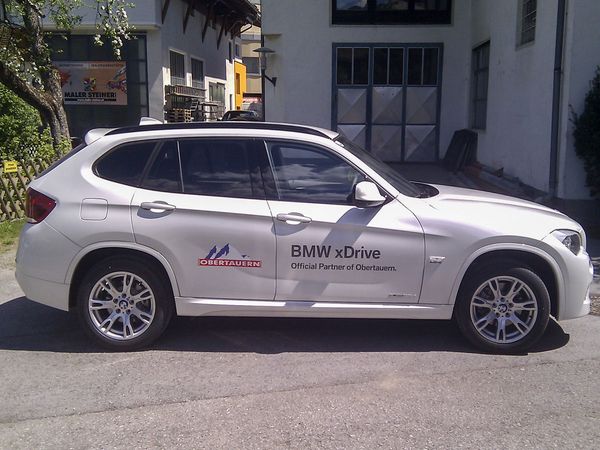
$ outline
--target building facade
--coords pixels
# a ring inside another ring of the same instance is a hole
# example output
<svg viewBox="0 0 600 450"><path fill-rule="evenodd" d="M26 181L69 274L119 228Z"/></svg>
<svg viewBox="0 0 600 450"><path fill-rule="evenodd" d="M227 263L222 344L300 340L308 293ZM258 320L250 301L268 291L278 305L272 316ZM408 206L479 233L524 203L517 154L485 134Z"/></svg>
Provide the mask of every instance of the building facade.
<svg viewBox="0 0 600 450"><path fill-rule="evenodd" d="M56 33L50 38L53 51L53 60L61 72L66 107L72 134L79 137L91 127L111 127L136 124L142 115L172 122L198 120L216 120L225 110L241 108L245 83L245 68L242 63L240 41L240 33L243 28L260 22L258 10L246 0L222 0L218 2L207 0L137 0L134 7L128 10L129 22L135 28L135 39L126 42L120 60L115 57L109 45L95 46L93 40L95 29L95 11L83 7L79 12L83 20L72 33L66 36Z"/></svg>
<svg viewBox="0 0 600 450"><path fill-rule="evenodd" d="M573 149L571 110L581 111L586 93L600 59L600 4L593 0L348 0L312 1L262 0L262 27L265 46L276 51L268 59L268 75L277 77L277 84L265 83L266 120L305 123L338 130L384 160L396 162L435 162L443 157L455 131L470 128L478 134L477 159L485 166L516 178L538 191L563 199L588 199L583 168Z"/></svg>
<svg viewBox="0 0 600 450"><path fill-rule="evenodd" d="M254 51L261 46L261 28L255 25L245 28L241 35L242 51L242 59L247 71L247 89L244 95L243 109L251 109L262 112L262 83L260 69L259 55ZM260 11L260 0L250 0L253 5Z"/></svg>

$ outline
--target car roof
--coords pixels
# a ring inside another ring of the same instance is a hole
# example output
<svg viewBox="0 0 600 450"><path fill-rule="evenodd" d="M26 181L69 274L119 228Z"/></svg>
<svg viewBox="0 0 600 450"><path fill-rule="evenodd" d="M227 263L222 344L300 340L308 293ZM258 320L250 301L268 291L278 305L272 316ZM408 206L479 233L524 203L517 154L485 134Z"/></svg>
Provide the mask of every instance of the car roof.
<svg viewBox="0 0 600 450"><path fill-rule="evenodd" d="M141 125L109 129L105 128L99 129L91 129L85 136L85 141L88 145L103 136L110 136L129 133L157 131L198 130L225 130L229 129L283 131L302 133L331 139L335 139L339 133L326 129L304 125L284 123L259 122L245 121L238 121L236 122L206 122L174 123L166 124L152 123L145 125Z"/></svg>

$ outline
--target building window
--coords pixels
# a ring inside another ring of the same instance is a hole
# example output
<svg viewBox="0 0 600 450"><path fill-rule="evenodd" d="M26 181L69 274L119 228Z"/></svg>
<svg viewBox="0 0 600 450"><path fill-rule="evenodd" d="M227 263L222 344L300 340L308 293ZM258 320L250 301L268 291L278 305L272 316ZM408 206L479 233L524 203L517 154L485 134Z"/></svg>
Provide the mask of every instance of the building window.
<svg viewBox="0 0 600 450"><path fill-rule="evenodd" d="M231 41L228 44L228 53L229 61L232 62L233 62L233 45Z"/></svg>
<svg viewBox="0 0 600 450"><path fill-rule="evenodd" d="M204 70L203 61L191 57L191 67L192 83L192 87L203 89L204 87Z"/></svg>
<svg viewBox="0 0 600 450"><path fill-rule="evenodd" d="M170 51L170 79L171 85L186 85L185 74L185 56L182 54L174 51Z"/></svg>
<svg viewBox="0 0 600 450"><path fill-rule="evenodd" d="M490 43L489 41L474 49L472 53L472 68L471 107L471 127L475 129L486 129L487 111L488 85L489 71L489 63Z"/></svg>
<svg viewBox="0 0 600 450"><path fill-rule="evenodd" d="M235 46L235 56L236 58L240 58L241 52L240 44L236 43Z"/></svg>
<svg viewBox="0 0 600 450"><path fill-rule="evenodd" d="M519 17L519 45L522 45L531 42L535 40L536 19L537 11L537 0L520 0Z"/></svg>
<svg viewBox="0 0 600 450"><path fill-rule="evenodd" d="M212 82L209 85L209 97L211 101L219 103L223 105L225 104L225 84Z"/></svg>
<svg viewBox="0 0 600 450"><path fill-rule="evenodd" d="M337 85L366 85L369 81L369 48L359 48L339 47L336 52L337 66Z"/></svg>
<svg viewBox="0 0 600 450"><path fill-rule="evenodd" d="M451 18L452 4L451 0L332 0L332 24L451 24Z"/></svg>
<svg viewBox="0 0 600 450"><path fill-rule="evenodd" d="M259 57L243 57L242 60L243 64L245 65L247 70L247 74L252 75L260 75L260 70Z"/></svg>

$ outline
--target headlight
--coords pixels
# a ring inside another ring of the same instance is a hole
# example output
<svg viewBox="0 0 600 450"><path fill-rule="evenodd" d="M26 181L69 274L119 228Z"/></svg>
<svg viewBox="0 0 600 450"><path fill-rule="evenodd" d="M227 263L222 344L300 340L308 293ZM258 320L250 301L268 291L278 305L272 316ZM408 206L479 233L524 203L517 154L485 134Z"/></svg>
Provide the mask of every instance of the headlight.
<svg viewBox="0 0 600 450"><path fill-rule="evenodd" d="M579 233L572 230L556 230L552 232L553 236L561 242L575 255L579 253L582 245L582 241L581 237Z"/></svg>

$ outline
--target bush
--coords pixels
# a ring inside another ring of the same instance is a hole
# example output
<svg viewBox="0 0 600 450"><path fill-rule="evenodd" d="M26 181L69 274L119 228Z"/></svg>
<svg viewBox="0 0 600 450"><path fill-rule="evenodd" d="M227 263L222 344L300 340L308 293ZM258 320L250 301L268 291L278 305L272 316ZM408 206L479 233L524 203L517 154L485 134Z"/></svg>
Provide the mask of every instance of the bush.
<svg viewBox="0 0 600 450"><path fill-rule="evenodd" d="M35 157L51 158L55 156L50 132L48 128L43 128L38 112L0 83L0 160L25 160Z"/></svg>
<svg viewBox="0 0 600 450"><path fill-rule="evenodd" d="M586 94L584 109L580 115L573 114L575 149L576 153L583 161L586 174L586 184L590 189L591 196L600 196L600 67L597 67L595 76L591 82L591 90Z"/></svg>

